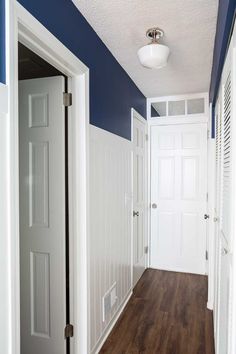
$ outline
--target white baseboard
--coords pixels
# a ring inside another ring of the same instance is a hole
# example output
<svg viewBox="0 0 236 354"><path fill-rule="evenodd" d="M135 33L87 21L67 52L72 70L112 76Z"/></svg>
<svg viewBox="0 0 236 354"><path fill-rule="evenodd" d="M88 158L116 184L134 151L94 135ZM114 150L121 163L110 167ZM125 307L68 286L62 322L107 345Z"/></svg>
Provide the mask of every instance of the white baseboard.
<svg viewBox="0 0 236 354"><path fill-rule="evenodd" d="M212 310L213 310L213 301L208 301L207 304L207 309Z"/></svg>
<svg viewBox="0 0 236 354"><path fill-rule="evenodd" d="M124 300L120 307L114 316L110 323L101 337L95 347L91 352L90 354L98 354L102 347L112 330L124 309L130 299L133 294L133 290L131 289Z"/></svg>

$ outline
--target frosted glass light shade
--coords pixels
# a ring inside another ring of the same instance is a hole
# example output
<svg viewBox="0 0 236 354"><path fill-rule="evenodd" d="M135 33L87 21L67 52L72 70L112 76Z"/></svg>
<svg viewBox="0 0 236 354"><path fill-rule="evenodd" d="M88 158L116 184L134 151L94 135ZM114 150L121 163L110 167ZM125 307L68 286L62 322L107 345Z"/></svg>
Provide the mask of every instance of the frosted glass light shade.
<svg viewBox="0 0 236 354"><path fill-rule="evenodd" d="M167 65L167 63L170 51L168 47L164 45L156 43L152 43L142 47L138 50L138 57L140 61L141 64L145 67L158 69L163 67Z"/></svg>

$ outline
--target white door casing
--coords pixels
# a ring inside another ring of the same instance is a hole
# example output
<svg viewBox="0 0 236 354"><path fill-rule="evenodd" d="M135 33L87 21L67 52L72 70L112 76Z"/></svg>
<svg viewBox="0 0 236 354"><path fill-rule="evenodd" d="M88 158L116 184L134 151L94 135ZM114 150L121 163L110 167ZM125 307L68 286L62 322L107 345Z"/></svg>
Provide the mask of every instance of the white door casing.
<svg viewBox="0 0 236 354"><path fill-rule="evenodd" d="M66 285L65 262L65 131L64 127L65 121L65 109L63 105L64 76L19 81L19 133L20 141L19 145L20 157L20 249L21 279L21 353L65 354L66 350L64 335L64 330L66 323Z"/></svg>
<svg viewBox="0 0 236 354"><path fill-rule="evenodd" d="M146 176L146 123L134 111L133 116L133 285L134 287L146 268L147 248L147 220L146 185L147 181Z"/></svg>
<svg viewBox="0 0 236 354"><path fill-rule="evenodd" d="M215 251L214 255L215 259L214 270L215 268L214 285L215 289L214 294L214 301L213 316L214 324L215 344L216 354L218 350L219 334L219 301L220 279L220 239L219 218L221 211L220 212L221 206L221 195L220 191L221 181L221 170L222 162L221 164L222 152L222 135L221 131L222 127L221 116L221 102L220 104L221 96L221 91L215 107L215 121L216 127L215 131L216 147L216 164L215 168L216 172L215 191L216 198L215 199L214 218L215 222Z"/></svg>
<svg viewBox="0 0 236 354"><path fill-rule="evenodd" d="M151 126L151 245L151 267L159 269L178 271L201 274L205 274L206 268L205 254L206 248L206 222L203 217L206 212L207 182L207 123L200 123L198 124L179 124L164 126Z"/></svg>
<svg viewBox="0 0 236 354"><path fill-rule="evenodd" d="M18 40L22 43L67 76L69 88L73 95L73 104L69 111L69 150L70 162L69 166L70 184L70 204L74 207L70 207L70 237L70 259L71 263L70 286L72 300L71 305L71 318L75 328L74 335L71 339L71 352L86 353L89 344L88 299L87 279L88 275L87 264L87 247L89 231L88 219L89 189L88 183L89 177L88 161L89 141L89 68L85 65L29 12L18 2L7 1L6 6L6 32L9 39L6 43L7 63L6 74L7 78L8 98L6 104L8 108L7 115L7 124L6 143L3 150L7 163L7 176L4 187L8 196L9 203L6 208L7 236L8 243L6 247L1 241L1 246L7 255L8 265L6 272L8 281L7 286L7 293L6 316L3 321L8 334L5 338L4 342L7 346L6 352L10 354L20 354L20 316L19 305L20 301L19 262L19 187L19 169L18 112Z"/></svg>
<svg viewBox="0 0 236 354"><path fill-rule="evenodd" d="M207 307L209 310L213 310L214 304L214 288L215 280L214 276L215 260L214 254L215 252L215 221L214 223L215 217L215 183L216 149L216 143L215 139L211 136L212 128L212 121L211 117L208 123L208 162L207 166L208 170L208 183L207 190L208 188L207 212L209 216L207 224L207 229L208 239L207 243L208 257L207 265L208 283L208 296ZM210 117L212 116L212 107L210 107Z"/></svg>

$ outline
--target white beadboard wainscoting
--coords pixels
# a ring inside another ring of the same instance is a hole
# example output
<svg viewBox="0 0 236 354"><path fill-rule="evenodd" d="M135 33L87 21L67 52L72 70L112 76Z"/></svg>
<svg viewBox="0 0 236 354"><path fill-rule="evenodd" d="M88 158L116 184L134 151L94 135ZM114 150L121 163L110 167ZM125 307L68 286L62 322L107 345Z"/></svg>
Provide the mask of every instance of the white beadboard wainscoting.
<svg viewBox="0 0 236 354"><path fill-rule="evenodd" d="M132 197L131 142L113 134L90 125L90 216L89 265L90 318L90 353L97 353L107 335L115 320L131 293L131 227L132 205ZM104 319L103 306L103 296L115 285L116 289L116 298L112 300L114 304Z"/></svg>

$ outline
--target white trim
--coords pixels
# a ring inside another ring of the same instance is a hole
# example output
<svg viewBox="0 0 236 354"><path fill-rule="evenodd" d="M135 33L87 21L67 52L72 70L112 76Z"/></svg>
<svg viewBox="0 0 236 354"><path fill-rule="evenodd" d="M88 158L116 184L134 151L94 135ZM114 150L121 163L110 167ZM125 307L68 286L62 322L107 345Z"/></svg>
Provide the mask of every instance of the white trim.
<svg viewBox="0 0 236 354"><path fill-rule="evenodd" d="M131 265L130 269L131 275L131 284L133 289L134 278L133 274L134 254L134 234L133 219L133 215L132 215L134 208L134 171L133 173L134 167L134 160L133 141L133 130L134 132L133 126L134 110L135 109L131 108L131 172L130 170L131 176L131 216L130 214L131 222Z"/></svg>
<svg viewBox="0 0 236 354"><path fill-rule="evenodd" d="M88 71L88 68L65 46L50 32L32 15L26 10L23 6L16 2L16 7L18 22L18 29L19 39L22 44L29 46L33 45L34 49L34 52L42 57L50 63L53 62L53 66L67 75L70 76L83 74Z"/></svg>
<svg viewBox="0 0 236 354"><path fill-rule="evenodd" d="M143 117L133 108L131 108L131 132L132 154L131 165L132 173L131 171L132 187L132 211L134 210L133 205L133 197L134 193L133 188L133 135L134 121L134 117L139 120L139 121L145 125L145 183L145 197L144 197L147 208L145 219L145 223L146 239L148 250L148 254L145 257L145 267L146 269L149 265L150 245L150 241L148 236L149 234L149 216L148 207L149 203L148 196L148 183L149 179L148 170L148 161L149 141L148 128L148 124L147 120ZM133 283L133 230L133 215L131 215L132 221L131 219L132 231L131 239L132 241L131 247L132 253L132 258L131 275L132 285ZM146 134L148 137L148 142L146 139Z"/></svg>
<svg viewBox="0 0 236 354"><path fill-rule="evenodd" d="M215 224L214 219L215 215L214 211L215 201L215 163L216 165L215 156L215 139L208 138L208 196L207 211L210 217L208 221L208 248L207 246L208 252L208 295L207 308L213 311L214 303L214 280L215 270L214 272L215 264Z"/></svg>
<svg viewBox="0 0 236 354"><path fill-rule="evenodd" d="M204 123L208 123L208 117L207 115L205 116L196 116L191 118L189 117L184 116L176 117L168 117L152 118L148 119L148 123L150 126L159 125L166 125L185 124L189 124Z"/></svg>
<svg viewBox="0 0 236 354"><path fill-rule="evenodd" d="M8 86L4 85L5 84L0 83L0 108L1 106L0 111L0 115L5 114L9 113L8 112Z"/></svg>
<svg viewBox="0 0 236 354"><path fill-rule="evenodd" d="M11 354L12 350L11 335L11 291L10 274L11 270L10 266L10 226L11 228L9 217L10 193L10 185L9 180L10 176L9 169L9 158L10 154L9 143L9 117L8 113L9 107L8 103L9 79L7 75L6 80L6 85L1 83L0 84L0 168L1 172L0 177L0 193L1 197L0 206L0 257L1 261L0 274L1 281L0 300L0 335L1 351L6 354ZM9 19L8 21L10 11L8 2L6 2L5 10L6 26L6 34L5 38L6 46L6 71L7 73L9 54L8 56L9 48L8 42L9 28Z"/></svg>
<svg viewBox="0 0 236 354"><path fill-rule="evenodd" d="M147 99L149 103L150 102L157 102L168 101L172 101L177 100L175 101L182 100L196 98L204 98L208 99L209 95L208 92L200 92L198 93L187 93L176 95L162 96L150 97Z"/></svg>
<svg viewBox="0 0 236 354"><path fill-rule="evenodd" d="M8 196L7 197L8 238L9 240L7 252L9 260L8 271L9 316L6 320L8 322L9 338L8 348L7 349L9 354L19 354L20 350L20 325L19 276L19 219L18 182L18 132L17 97L18 65L16 62L15 53L17 53L16 36L16 23L15 1L5 1L6 9L6 82L8 86L8 133L6 151L8 161L7 168L7 174L8 174L6 187ZM15 79L17 76L17 82Z"/></svg>
<svg viewBox="0 0 236 354"><path fill-rule="evenodd" d="M92 350L91 354L99 354L100 351L103 345L107 339L112 330L120 317L126 306L133 294L133 292L131 289L130 292L129 292L121 305L120 310L119 310L111 321L109 325L94 349Z"/></svg>
<svg viewBox="0 0 236 354"><path fill-rule="evenodd" d="M149 249L148 258L148 262L147 266L150 267L151 263L151 127L152 125L147 122L148 124L148 130L147 134L148 134L147 154L147 161L148 159L147 170L148 177L147 186L147 200L148 226L148 245Z"/></svg>
<svg viewBox="0 0 236 354"><path fill-rule="evenodd" d="M72 140L70 148L71 164L69 168L70 180L72 184L73 193L69 191L72 198L72 214L71 237L73 241L73 253L71 257L73 264L73 282L72 287L74 303L73 302L74 323L75 329L72 344L72 352L84 354L88 352L88 321L87 304L88 300L87 291L87 246L88 224L88 136L89 114L88 101L89 79L88 68L38 21L18 3L13 1L9 10L7 18L11 23L9 29L9 39L7 43L10 58L7 70L7 76L9 81L10 129L10 137L9 146L10 150L9 161L10 176L9 180L10 198L9 223L11 227L10 234L11 245L10 258L11 269L9 277L11 281L9 292L11 293L11 340L11 348L8 354L20 354L20 348L19 283L19 211L18 196L19 192L18 179L18 74L18 50L17 46L18 36L20 41L70 78L73 97L73 104L71 110L71 127L70 136Z"/></svg>
<svg viewBox="0 0 236 354"><path fill-rule="evenodd" d="M142 116L133 108L131 108L131 115L132 119L131 130L131 140L133 143L133 120L134 116L141 122L146 125L147 124L147 120Z"/></svg>

